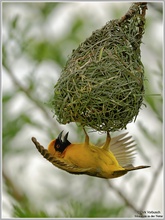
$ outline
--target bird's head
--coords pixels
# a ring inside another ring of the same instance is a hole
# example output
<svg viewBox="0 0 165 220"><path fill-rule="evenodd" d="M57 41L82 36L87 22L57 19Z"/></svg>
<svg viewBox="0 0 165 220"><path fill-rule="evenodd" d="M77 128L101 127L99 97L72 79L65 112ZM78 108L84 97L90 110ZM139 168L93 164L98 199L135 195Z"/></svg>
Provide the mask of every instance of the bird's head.
<svg viewBox="0 0 165 220"><path fill-rule="evenodd" d="M69 132L67 132L62 141L62 135L63 131L58 135L57 139L51 141L48 146L48 151L52 154L54 154L56 152L62 153L71 143L69 142L67 138L68 138L68 136Z"/></svg>

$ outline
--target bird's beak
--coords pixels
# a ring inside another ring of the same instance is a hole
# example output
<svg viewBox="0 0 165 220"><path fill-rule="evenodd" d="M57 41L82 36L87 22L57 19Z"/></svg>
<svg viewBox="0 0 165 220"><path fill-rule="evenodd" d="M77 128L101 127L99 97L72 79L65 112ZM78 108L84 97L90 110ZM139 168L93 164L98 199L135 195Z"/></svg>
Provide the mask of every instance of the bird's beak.
<svg viewBox="0 0 165 220"><path fill-rule="evenodd" d="M67 143L68 140L67 140L69 132L68 131L64 137L64 143ZM60 134L61 134L61 133L60 132Z"/></svg>
<svg viewBox="0 0 165 220"><path fill-rule="evenodd" d="M65 149L65 148L71 144L68 140L68 138L67 140L69 132L67 132L62 141L62 138L63 130L58 136L56 140L55 139L54 147L56 151L58 151L62 153Z"/></svg>
<svg viewBox="0 0 165 220"><path fill-rule="evenodd" d="M58 136L56 140L57 140L61 143L62 142L61 138L62 138L63 131L61 131L61 132ZM65 136L66 136L66 135L65 134Z"/></svg>

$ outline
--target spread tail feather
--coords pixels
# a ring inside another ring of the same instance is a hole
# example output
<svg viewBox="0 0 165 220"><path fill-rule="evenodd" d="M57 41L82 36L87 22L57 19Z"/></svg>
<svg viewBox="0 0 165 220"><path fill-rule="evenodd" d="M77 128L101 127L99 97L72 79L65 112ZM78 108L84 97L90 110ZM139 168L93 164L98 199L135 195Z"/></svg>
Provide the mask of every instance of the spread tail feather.
<svg viewBox="0 0 165 220"><path fill-rule="evenodd" d="M113 172L112 177L113 178L119 177L126 174L127 172L136 170L141 169L148 168L151 166L140 166L134 167L131 165L127 168L124 169L126 170L118 170Z"/></svg>
<svg viewBox="0 0 165 220"><path fill-rule="evenodd" d="M151 166L146 166L140 165L142 166L132 167L134 166L126 167L125 170L127 171L131 171L140 169L149 168Z"/></svg>

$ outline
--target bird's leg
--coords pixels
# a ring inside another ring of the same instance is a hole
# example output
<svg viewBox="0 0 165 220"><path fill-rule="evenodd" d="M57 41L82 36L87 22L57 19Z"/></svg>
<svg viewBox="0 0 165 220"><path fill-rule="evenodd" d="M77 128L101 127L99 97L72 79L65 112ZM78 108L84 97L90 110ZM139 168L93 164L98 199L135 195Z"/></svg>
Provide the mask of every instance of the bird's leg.
<svg viewBox="0 0 165 220"><path fill-rule="evenodd" d="M88 145L89 145L89 137L84 127L83 128L85 135L85 144Z"/></svg>
<svg viewBox="0 0 165 220"><path fill-rule="evenodd" d="M110 143L111 139L110 133L107 131L107 134L106 141L102 148L106 150L110 149L109 148Z"/></svg>

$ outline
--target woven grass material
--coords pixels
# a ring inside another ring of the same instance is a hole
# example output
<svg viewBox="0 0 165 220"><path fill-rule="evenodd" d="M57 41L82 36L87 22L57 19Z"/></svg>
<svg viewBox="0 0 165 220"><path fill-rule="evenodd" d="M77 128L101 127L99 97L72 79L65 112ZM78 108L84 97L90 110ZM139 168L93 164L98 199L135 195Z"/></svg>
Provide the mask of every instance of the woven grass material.
<svg viewBox="0 0 165 220"><path fill-rule="evenodd" d="M143 83L144 77L144 68L141 59L140 44L144 33L145 17L145 13L147 8L147 4L143 2L139 3L133 3L127 13L120 19L110 21L102 28L93 32L91 36L82 43L81 43L77 49L73 51L71 56L68 60L54 89L53 109L58 121L63 124L71 122L78 122L83 126L88 126L98 131L115 131L126 128L127 124L134 120L135 121L143 101L144 91Z"/></svg>

